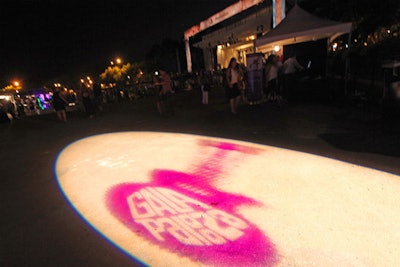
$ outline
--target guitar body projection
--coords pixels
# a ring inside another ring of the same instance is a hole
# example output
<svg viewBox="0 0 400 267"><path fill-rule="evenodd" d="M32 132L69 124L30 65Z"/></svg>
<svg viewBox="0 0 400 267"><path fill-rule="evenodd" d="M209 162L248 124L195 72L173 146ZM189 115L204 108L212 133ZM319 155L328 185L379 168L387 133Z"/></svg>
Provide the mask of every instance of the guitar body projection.
<svg viewBox="0 0 400 267"><path fill-rule="evenodd" d="M276 261L276 251L273 244L263 232L236 211L239 206L246 205L263 205L250 198L217 190L213 185L216 179L227 179L221 177L229 154L258 154L256 149L234 144L210 141L201 141L198 145L206 147L213 147L215 151L211 156L206 158L189 173L185 173L172 170L165 170L155 169L151 174L151 181L147 183L125 183L114 186L107 194L107 205L111 212L132 231L161 248L166 249L207 265L220 266L272 266Z"/></svg>

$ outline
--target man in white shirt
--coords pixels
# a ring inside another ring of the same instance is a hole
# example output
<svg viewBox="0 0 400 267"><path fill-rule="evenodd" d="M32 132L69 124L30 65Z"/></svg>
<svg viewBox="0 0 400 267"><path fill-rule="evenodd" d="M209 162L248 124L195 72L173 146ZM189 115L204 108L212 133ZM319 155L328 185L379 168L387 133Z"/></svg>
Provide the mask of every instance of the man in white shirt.
<svg viewBox="0 0 400 267"><path fill-rule="evenodd" d="M293 74L304 69L304 67L300 65L296 58L296 55L293 55L287 59L283 64L283 73L284 75L289 74Z"/></svg>
<svg viewBox="0 0 400 267"><path fill-rule="evenodd" d="M283 71L283 94L287 96L288 94L292 93L293 86L295 82L295 74L299 72L305 68L301 65L300 65L296 58L296 54L292 54L289 58L284 61L282 69Z"/></svg>

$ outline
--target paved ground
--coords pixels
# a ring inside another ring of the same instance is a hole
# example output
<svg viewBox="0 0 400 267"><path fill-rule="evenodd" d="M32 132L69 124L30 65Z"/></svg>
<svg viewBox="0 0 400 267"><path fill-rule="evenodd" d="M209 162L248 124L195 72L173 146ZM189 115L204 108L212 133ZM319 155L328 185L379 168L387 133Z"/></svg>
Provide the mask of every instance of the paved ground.
<svg viewBox="0 0 400 267"><path fill-rule="evenodd" d="M9 124L0 124L0 215L0 266L137 266L132 260L107 242L80 219L64 198L56 182L54 171L55 160L64 147L73 142L82 138L102 133L125 131L155 131L189 133L248 141L311 153L381 170L400 175L400 121L383 119L379 113L343 105L321 104L310 102L290 102L281 107L269 102L261 105L243 105L235 116L228 113L228 106L221 90L214 89L210 96L210 105L200 105L200 95L198 91L179 92L175 96L175 117L162 118L157 114L153 100L149 98L115 104L107 104L103 113L88 120L81 111L67 113L69 122L65 124L57 122L55 113L16 120Z"/></svg>

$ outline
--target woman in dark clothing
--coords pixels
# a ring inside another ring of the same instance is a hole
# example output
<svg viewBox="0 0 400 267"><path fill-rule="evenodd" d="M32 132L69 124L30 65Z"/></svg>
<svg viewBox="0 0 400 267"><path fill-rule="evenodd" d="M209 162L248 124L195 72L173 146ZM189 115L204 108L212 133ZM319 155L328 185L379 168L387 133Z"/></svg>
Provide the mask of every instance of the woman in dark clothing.
<svg viewBox="0 0 400 267"><path fill-rule="evenodd" d="M230 110L232 114L236 114L237 113L237 109L241 94L240 90L241 88L242 87L238 87L243 84L243 75L242 71L237 62L235 58L231 58L228 68L226 72L226 78L228 87L227 91L228 90L227 94L229 99L230 109Z"/></svg>
<svg viewBox="0 0 400 267"><path fill-rule="evenodd" d="M58 120L65 122L67 121L66 110L66 106L68 103L68 101L63 96L59 87L56 87L53 93L52 102L53 107L55 110L57 114Z"/></svg>
<svg viewBox="0 0 400 267"><path fill-rule="evenodd" d="M95 105L93 101L93 98L91 97L89 89L83 89L82 92L82 102L84 106L85 110L86 113L89 118L92 118L95 112Z"/></svg>

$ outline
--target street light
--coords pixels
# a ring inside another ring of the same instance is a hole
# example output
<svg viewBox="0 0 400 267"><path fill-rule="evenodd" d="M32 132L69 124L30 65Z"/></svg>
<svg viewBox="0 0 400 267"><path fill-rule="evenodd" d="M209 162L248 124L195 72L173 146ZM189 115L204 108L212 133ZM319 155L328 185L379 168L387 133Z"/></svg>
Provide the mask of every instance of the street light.
<svg viewBox="0 0 400 267"><path fill-rule="evenodd" d="M114 66L115 64L119 64L118 65L122 63L122 62L121 58L116 58L115 61L111 60L110 63L111 66Z"/></svg>

